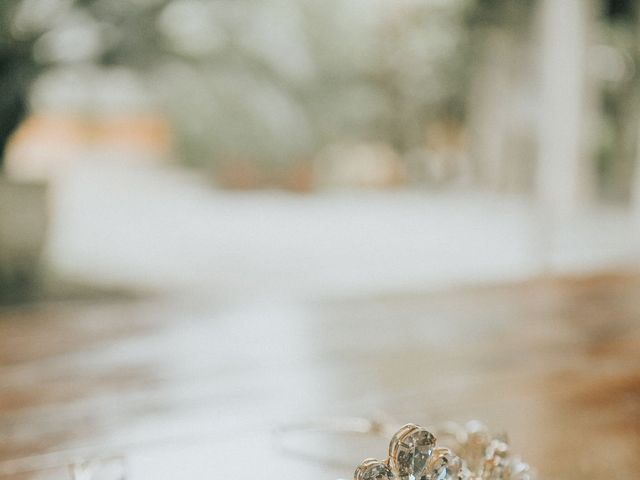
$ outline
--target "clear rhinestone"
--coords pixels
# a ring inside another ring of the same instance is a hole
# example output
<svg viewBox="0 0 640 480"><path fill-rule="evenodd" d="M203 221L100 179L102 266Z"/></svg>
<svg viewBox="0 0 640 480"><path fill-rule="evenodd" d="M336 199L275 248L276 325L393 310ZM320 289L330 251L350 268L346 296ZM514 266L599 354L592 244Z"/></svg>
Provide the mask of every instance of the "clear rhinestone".
<svg viewBox="0 0 640 480"><path fill-rule="evenodd" d="M438 448L434 450L428 469L429 469L429 480L467 480L471 478L471 474L464 464L461 458L454 454L448 448Z"/></svg>
<svg viewBox="0 0 640 480"><path fill-rule="evenodd" d="M428 464L435 446L435 436L425 429L412 424L408 424L399 431L393 438L389 449L392 469L396 472L400 480L429 480Z"/></svg>
<svg viewBox="0 0 640 480"><path fill-rule="evenodd" d="M392 473L388 466L384 463L374 459L366 459L357 468L354 475L354 480L391 480L393 477Z"/></svg>
<svg viewBox="0 0 640 480"><path fill-rule="evenodd" d="M462 446L461 451L456 452L465 459L471 471L478 473L484 469L487 454L487 450L491 442L491 436L486 426L480 422L474 421L466 423L467 435L466 441Z"/></svg>
<svg viewBox="0 0 640 480"><path fill-rule="evenodd" d="M508 466L508 480L534 480L535 476L531 470L528 464L524 463L517 457L510 459Z"/></svg>

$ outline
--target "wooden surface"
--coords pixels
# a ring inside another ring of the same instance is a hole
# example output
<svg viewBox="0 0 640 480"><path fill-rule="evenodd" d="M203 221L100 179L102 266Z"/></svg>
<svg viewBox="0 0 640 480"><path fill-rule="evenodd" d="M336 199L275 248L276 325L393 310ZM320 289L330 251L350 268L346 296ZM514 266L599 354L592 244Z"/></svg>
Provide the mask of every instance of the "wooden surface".
<svg viewBox="0 0 640 480"><path fill-rule="evenodd" d="M363 454L379 455L387 440L314 434L292 441L305 453L295 454L281 447L292 439L272 435L273 428L322 416L332 418L383 413L399 421L432 424L449 419L463 421L474 417L509 433L515 449L537 468L541 479L636 479L640 477L640 276L602 275L587 278L537 280L520 284L459 289L442 293L408 293L326 301L291 302L270 300L223 304L205 299L173 300L153 298L50 303L0 310L0 477L4 479L67 478L66 463L79 459L111 457L125 466L128 480L176 478L292 478L323 479L348 478Z"/></svg>

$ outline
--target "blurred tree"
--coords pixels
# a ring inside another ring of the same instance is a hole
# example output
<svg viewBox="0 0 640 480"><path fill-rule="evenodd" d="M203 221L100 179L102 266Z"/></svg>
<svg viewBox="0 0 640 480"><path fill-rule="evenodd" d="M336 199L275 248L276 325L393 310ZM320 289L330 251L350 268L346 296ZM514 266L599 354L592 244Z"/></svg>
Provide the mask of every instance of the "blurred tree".
<svg viewBox="0 0 640 480"><path fill-rule="evenodd" d="M32 57L32 49L34 38L17 39L11 34L12 28L12 19L19 0L4 0L0 5L0 90L2 94L0 98L0 168L2 167L6 145L11 135L26 113L27 96L30 84L37 71L37 66Z"/></svg>
<svg viewBox="0 0 640 480"><path fill-rule="evenodd" d="M640 63L640 31L638 3L634 0L605 0L602 5L602 19L600 43L594 51L592 70L599 87L601 120L596 149L596 163L600 193L608 201L627 201L632 193L634 172L638 149L638 132L640 128L640 85L639 81L640 71L638 67Z"/></svg>
<svg viewBox="0 0 640 480"><path fill-rule="evenodd" d="M4 143L22 115L29 83L43 69L52 67L70 69L86 66L125 66L140 73L174 121L185 159L205 165L227 158L245 158L275 165L310 157L319 146L348 139L385 141L401 152L424 142L425 123L443 113L461 115L464 109L467 40L462 18L470 1L430 2L375 0L271 1L243 0L2 0L0 7L2 83L11 94L3 98L0 129Z"/></svg>

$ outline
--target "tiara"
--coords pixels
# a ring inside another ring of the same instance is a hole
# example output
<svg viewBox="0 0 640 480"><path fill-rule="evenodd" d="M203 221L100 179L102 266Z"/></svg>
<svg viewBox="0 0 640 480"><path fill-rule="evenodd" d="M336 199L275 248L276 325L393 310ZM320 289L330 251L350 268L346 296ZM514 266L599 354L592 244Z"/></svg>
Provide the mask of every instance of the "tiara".
<svg viewBox="0 0 640 480"><path fill-rule="evenodd" d="M389 446L388 457L384 460L369 458L362 461L355 471L353 480L534 480L535 476L531 468L517 456L512 454L506 435L492 435L484 425L476 421L472 421L463 426L451 423L437 432L438 438L427 429L411 423L403 426L392 438Z"/></svg>

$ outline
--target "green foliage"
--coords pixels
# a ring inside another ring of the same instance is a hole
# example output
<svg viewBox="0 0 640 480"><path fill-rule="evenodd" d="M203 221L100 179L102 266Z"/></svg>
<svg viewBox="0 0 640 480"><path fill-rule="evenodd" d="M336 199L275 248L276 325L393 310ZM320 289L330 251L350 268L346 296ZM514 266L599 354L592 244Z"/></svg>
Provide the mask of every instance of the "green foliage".
<svg viewBox="0 0 640 480"><path fill-rule="evenodd" d="M403 151L423 142L425 124L442 113L463 115L467 43L464 22L470 0L435 2L348 0L257 1L253 0L90 0L60 1L60 10L41 26L20 38L11 36L15 12L26 0L2 0L0 14L4 42L12 52L21 52L24 63L37 67L73 69L80 65L125 66L144 78L146 84L173 119L183 145L183 156L205 164L233 154L277 163L307 157L321 145L346 139L384 140ZM80 25L100 40L96 48L81 58L70 59L66 50L55 47L56 37L64 34L69 25L76 26Z"/></svg>

